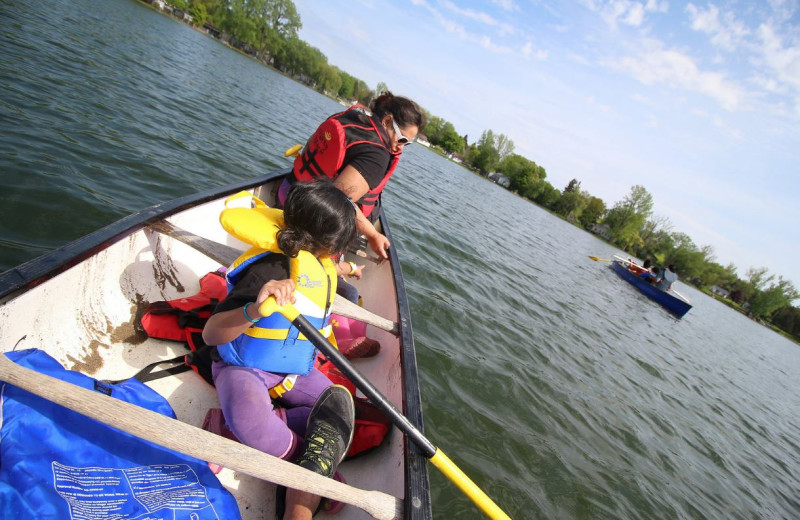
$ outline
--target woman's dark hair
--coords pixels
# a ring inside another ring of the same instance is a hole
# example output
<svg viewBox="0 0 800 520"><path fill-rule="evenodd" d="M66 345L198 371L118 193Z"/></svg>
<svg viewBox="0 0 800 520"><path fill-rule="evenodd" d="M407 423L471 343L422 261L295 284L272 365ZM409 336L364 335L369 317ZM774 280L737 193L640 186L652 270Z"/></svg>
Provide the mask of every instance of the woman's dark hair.
<svg viewBox="0 0 800 520"><path fill-rule="evenodd" d="M325 254L335 254L345 251L357 236L355 206L346 195L329 181L321 181L296 183L291 189L284 204L284 216L285 228L279 231L277 235L278 246L288 257L295 257L301 249L316 255Z"/></svg>
<svg viewBox="0 0 800 520"><path fill-rule="evenodd" d="M397 123L400 127L416 126L421 132L426 123L425 116L416 103L404 97L395 96L390 92L386 91L371 102L370 109L374 115L381 119L388 115L392 115Z"/></svg>

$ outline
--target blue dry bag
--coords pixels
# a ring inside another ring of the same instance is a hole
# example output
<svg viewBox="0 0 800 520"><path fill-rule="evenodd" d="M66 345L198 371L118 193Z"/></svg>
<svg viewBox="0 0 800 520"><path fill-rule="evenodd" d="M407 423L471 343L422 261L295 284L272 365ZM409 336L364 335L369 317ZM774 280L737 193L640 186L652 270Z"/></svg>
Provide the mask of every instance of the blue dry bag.
<svg viewBox="0 0 800 520"><path fill-rule="evenodd" d="M48 520L224 520L241 518L235 499L220 483L205 462L169 450L117 430L6 383L0 381L0 518ZM138 380L132 379L110 386L77 372L65 370L58 362L41 350L33 349L7 353L8 358L20 365L85 388L91 389L174 418L174 412L164 398Z"/></svg>

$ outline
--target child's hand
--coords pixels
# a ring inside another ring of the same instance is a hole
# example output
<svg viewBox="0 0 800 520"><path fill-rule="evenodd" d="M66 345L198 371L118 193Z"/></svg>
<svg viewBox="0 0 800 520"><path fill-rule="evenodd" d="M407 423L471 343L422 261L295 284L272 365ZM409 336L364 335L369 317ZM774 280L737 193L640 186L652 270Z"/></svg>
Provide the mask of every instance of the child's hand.
<svg viewBox="0 0 800 520"><path fill-rule="evenodd" d="M349 277L354 277L358 280L362 279L363 274L362 272L365 267L365 265L359 265L353 264L352 269L353 272L348 274Z"/></svg>
<svg viewBox="0 0 800 520"><path fill-rule="evenodd" d="M295 288L295 282L291 279L285 279L283 280L272 280L266 283L261 289L256 302L258 307L270 296L274 296L278 305L282 305L295 302L294 292Z"/></svg>

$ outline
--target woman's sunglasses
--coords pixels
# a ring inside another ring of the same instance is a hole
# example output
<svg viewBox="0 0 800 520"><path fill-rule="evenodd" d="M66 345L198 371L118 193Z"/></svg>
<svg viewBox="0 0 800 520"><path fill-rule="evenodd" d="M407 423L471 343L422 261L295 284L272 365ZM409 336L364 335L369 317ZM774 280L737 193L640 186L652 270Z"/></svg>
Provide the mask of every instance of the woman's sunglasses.
<svg viewBox="0 0 800 520"><path fill-rule="evenodd" d="M397 137L398 144L403 145L403 146L412 144L413 140L403 135L395 121L392 117L392 125Z"/></svg>

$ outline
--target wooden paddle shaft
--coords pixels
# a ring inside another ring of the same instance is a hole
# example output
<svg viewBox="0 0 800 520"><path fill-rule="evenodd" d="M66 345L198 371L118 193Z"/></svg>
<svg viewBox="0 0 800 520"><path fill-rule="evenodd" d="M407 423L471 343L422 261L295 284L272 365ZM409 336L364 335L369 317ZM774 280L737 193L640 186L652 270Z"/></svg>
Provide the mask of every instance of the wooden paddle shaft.
<svg viewBox="0 0 800 520"><path fill-rule="evenodd" d="M269 482L327 497L359 507L379 520L403 519L403 500L381 492L361 490L315 473L242 444L138 406L80 387L15 364L4 355L0 353L0 380L4 381L74 411L120 430L174 451L202 460L206 460Z"/></svg>
<svg viewBox="0 0 800 520"><path fill-rule="evenodd" d="M337 296L334 300L331 309L332 312L348 318L354 319L376 327L389 332L397 336L399 333L397 323L370 312L365 309L341 296Z"/></svg>
<svg viewBox="0 0 800 520"><path fill-rule="evenodd" d="M230 246L213 241L179 228L167 221L163 220L149 225L147 229L166 235L192 247L199 252L218 262L222 265L229 266L242 252ZM397 323L377 315L341 297L336 297L333 302L332 311L337 314L363 322L396 335L400 334Z"/></svg>

